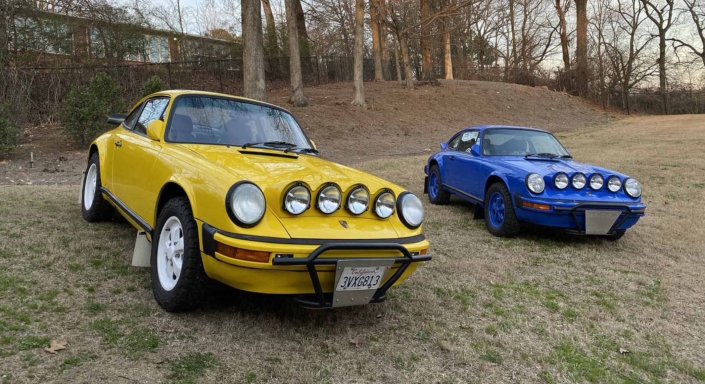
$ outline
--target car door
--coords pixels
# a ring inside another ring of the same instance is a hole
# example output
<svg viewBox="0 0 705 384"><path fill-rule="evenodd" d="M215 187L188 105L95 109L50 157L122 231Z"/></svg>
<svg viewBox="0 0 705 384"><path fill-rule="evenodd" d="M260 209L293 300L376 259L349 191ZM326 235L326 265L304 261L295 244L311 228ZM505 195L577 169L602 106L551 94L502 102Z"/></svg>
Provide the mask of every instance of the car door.
<svg viewBox="0 0 705 384"><path fill-rule="evenodd" d="M454 186L461 191L474 197L479 197L474 192L479 181L477 172L478 162L479 159L471 153L471 148L478 140L479 134L479 130L467 130L461 135L457 149L457 153L454 160L455 174Z"/></svg>
<svg viewBox="0 0 705 384"><path fill-rule="evenodd" d="M456 160L458 154L457 150L463 133L461 132L449 140L447 147L443 154L443 168L441 171L441 176L443 184L454 188L458 188L458 173L459 171Z"/></svg>
<svg viewBox="0 0 705 384"><path fill-rule="evenodd" d="M113 161L113 194L126 206L149 224L152 220L151 215L159 192L158 188L150 182L151 172L161 149L161 143L147 137L146 128L150 122L156 119L164 119L164 112L169 102L169 98L159 97L145 101L139 112L139 116L132 125L123 124L124 129L117 131Z"/></svg>

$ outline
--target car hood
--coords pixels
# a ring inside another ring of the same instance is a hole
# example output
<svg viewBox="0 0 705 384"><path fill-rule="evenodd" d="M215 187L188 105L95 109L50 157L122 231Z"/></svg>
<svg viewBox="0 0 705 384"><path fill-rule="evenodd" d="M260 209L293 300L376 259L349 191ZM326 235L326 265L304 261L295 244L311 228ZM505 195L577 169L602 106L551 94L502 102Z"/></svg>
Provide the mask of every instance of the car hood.
<svg viewBox="0 0 705 384"><path fill-rule="evenodd" d="M522 157L506 157L502 159L510 166L528 173L537 173L543 176L552 176L559 172L563 172L569 175L579 172L583 173L588 176L594 173L598 173L606 177L613 175L624 177L626 176L617 172L604 168L576 161L572 159L525 159Z"/></svg>

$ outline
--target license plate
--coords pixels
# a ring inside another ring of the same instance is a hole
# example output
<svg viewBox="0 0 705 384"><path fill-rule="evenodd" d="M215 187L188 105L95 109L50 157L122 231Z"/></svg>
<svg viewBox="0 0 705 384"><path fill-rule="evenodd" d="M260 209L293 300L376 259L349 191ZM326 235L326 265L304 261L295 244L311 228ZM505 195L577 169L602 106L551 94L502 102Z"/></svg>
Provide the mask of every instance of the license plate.
<svg viewBox="0 0 705 384"><path fill-rule="evenodd" d="M336 291L349 291L364 290L377 289L382 281L388 270L388 267L375 266L373 267L345 267L342 272L336 287Z"/></svg>
<svg viewBox="0 0 705 384"><path fill-rule="evenodd" d="M588 235L606 235L615 223L619 216L621 215L622 211L614 210L585 210L585 233Z"/></svg>

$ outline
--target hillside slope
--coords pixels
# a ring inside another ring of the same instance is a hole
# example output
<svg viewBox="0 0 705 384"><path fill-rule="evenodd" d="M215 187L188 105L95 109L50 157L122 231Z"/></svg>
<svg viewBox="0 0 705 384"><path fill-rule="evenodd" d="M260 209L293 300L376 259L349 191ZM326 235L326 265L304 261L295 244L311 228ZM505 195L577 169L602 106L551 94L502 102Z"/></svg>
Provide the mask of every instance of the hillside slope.
<svg viewBox="0 0 705 384"><path fill-rule="evenodd" d="M464 127L483 124L504 124L533 126L554 132L570 130L586 126L605 123L611 120L606 112L597 109L580 99L560 92L512 84L472 81L443 81L439 87L424 86L412 91L405 90L394 82L378 83L364 83L369 110L362 110L349 104L353 94L352 83L340 83L305 89L311 105L305 108L289 108L306 128L310 137L316 142L324 157L347 164L384 155L420 154L427 149L436 150L440 142L448 139L451 134ZM269 102L287 107L288 90L279 90L269 93Z"/></svg>
<svg viewBox="0 0 705 384"><path fill-rule="evenodd" d="M441 141L447 140L451 134L466 126L482 124L505 124L535 126L552 131L564 131L609 122L608 114L591 106L578 98L539 88L500 83L465 81L444 81L440 87L423 86L409 92L394 82L378 83L364 83L369 109L363 110L350 105L353 93L352 83L342 83L306 88L310 106L305 108L290 108L320 149L322 157L348 165L385 156L419 155L435 151ZM39 126L25 130L25 143L10 154L0 158L0 185L27 184L79 184L85 165L85 151L66 139L59 126ZM269 92L269 102L288 108L288 88ZM35 167L30 169L30 152L34 153Z"/></svg>

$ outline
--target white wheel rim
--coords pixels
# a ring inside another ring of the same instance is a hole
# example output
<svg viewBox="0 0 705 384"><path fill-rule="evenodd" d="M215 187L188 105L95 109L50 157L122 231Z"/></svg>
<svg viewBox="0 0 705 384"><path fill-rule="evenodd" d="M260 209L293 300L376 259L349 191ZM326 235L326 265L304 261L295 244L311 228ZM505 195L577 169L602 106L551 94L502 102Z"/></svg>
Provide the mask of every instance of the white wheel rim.
<svg viewBox="0 0 705 384"><path fill-rule="evenodd" d="M160 284L164 290L169 291L175 287L179 279L183 264L184 254L184 236L181 223L176 216L172 216L167 220L162 229L159 239L157 255L157 269Z"/></svg>
<svg viewBox="0 0 705 384"><path fill-rule="evenodd" d="M87 173L85 178L84 185L83 200L85 209L88 210L91 208L93 203L97 185L97 177L98 173L96 164L92 164L89 169Z"/></svg>

